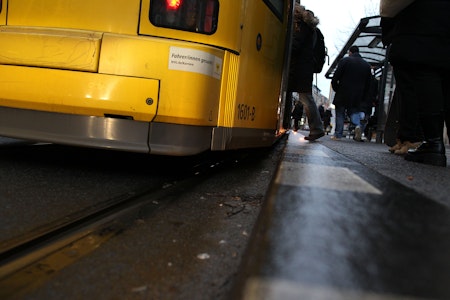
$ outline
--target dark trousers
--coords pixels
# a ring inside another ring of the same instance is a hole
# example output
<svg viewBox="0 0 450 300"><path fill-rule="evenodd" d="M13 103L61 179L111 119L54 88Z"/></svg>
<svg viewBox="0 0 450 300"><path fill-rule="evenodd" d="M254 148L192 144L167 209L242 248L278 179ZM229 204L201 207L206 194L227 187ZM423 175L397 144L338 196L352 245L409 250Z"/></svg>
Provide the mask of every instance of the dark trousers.
<svg viewBox="0 0 450 300"><path fill-rule="evenodd" d="M396 81L396 88L394 97L396 97L395 104L399 113L398 119L399 121L399 127L397 137L400 141L418 142L423 141L423 135L419 119L419 110L420 108L419 99L416 95L415 89L412 87L414 81L410 74L409 68L404 68L400 66L394 66L394 74Z"/></svg>
<svg viewBox="0 0 450 300"><path fill-rule="evenodd" d="M400 113L400 127L399 134L404 140L408 140L414 142L420 137L420 128L422 129L425 140L442 137L444 120L446 121L448 128L450 124L450 75L445 70L424 66L413 66L400 64L394 66L394 73L399 94L401 106Z"/></svg>

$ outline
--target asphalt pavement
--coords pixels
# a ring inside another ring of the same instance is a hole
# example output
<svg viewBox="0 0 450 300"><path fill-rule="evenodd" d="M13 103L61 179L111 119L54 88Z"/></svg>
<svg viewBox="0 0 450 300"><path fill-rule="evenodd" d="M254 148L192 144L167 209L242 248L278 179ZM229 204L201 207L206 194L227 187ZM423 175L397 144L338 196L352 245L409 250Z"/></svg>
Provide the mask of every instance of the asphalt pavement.
<svg viewBox="0 0 450 300"><path fill-rule="evenodd" d="M437 167L405 161L403 157L389 153L387 145L371 142L358 142L351 139L331 140L329 135L311 143L303 139L307 132L291 132L284 150L284 154L266 197L261 213L251 239L232 298L239 299L450 299L450 197L448 193L450 184L450 167Z"/></svg>
<svg viewBox="0 0 450 300"><path fill-rule="evenodd" d="M325 136L317 142L336 152L367 167L372 170L410 188L426 197L450 207L450 196L449 192L450 182L450 147L446 144L447 168L426 165L407 161L401 156L393 154L388 151L389 147L385 144L377 143L373 140L370 142L357 142L350 138L344 138L339 141L332 141L329 136ZM301 132L299 136L308 134L306 132ZM292 139L297 135L291 135Z"/></svg>

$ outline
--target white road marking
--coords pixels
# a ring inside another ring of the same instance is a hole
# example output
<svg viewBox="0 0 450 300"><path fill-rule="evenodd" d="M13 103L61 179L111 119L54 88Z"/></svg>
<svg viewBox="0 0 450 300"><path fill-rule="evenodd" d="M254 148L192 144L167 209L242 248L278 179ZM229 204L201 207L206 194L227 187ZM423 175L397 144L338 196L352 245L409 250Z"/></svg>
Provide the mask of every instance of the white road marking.
<svg viewBox="0 0 450 300"><path fill-rule="evenodd" d="M424 298L413 298L399 295L379 294L369 292L346 290L323 286L304 285L296 282L292 282L284 280L280 280L257 278L250 278L247 282L244 291L243 300L304 300L327 300L331 299L336 300L410 300L418 300Z"/></svg>
<svg viewBox="0 0 450 300"><path fill-rule="evenodd" d="M341 167L326 166L317 164L308 164L282 161L275 181L277 184L294 186L318 188L323 188L340 191L346 191L366 193L381 195L382 192L360 177L347 168Z"/></svg>

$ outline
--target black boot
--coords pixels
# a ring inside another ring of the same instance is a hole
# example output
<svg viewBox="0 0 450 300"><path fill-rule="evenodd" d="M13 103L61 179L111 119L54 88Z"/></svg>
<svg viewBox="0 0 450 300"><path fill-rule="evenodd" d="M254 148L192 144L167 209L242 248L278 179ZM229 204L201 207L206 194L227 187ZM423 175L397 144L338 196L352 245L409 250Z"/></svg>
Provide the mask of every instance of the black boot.
<svg viewBox="0 0 450 300"><path fill-rule="evenodd" d="M443 141L444 114L440 113L438 114L422 114L420 117L420 122L423 132L425 141L417 148L408 150L408 152L405 156L405 160L437 166L446 167L446 162L445 147Z"/></svg>
<svg viewBox="0 0 450 300"><path fill-rule="evenodd" d="M447 163L446 161L445 148L442 138L432 139L424 142L417 148L408 150L407 154L405 155L405 159L409 161L417 162L431 165L438 166L446 167Z"/></svg>

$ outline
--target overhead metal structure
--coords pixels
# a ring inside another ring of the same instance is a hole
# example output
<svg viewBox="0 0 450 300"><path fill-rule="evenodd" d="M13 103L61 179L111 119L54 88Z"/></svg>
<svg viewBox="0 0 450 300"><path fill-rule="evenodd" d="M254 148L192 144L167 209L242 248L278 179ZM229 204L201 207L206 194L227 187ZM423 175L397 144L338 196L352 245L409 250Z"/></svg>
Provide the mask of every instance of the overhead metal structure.
<svg viewBox="0 0 450 300"><path fill-rule="evenodd" d="M362 18L359 24L328 70L324 76L330 80L333 76L339 62L348 52L349 48L354 45L358 46L360 54L374 69L376 77L380 77L383 69L386 57L386 50L383 46L381 40L381 28L380 23L381 17L379 16Z"/></svg>

